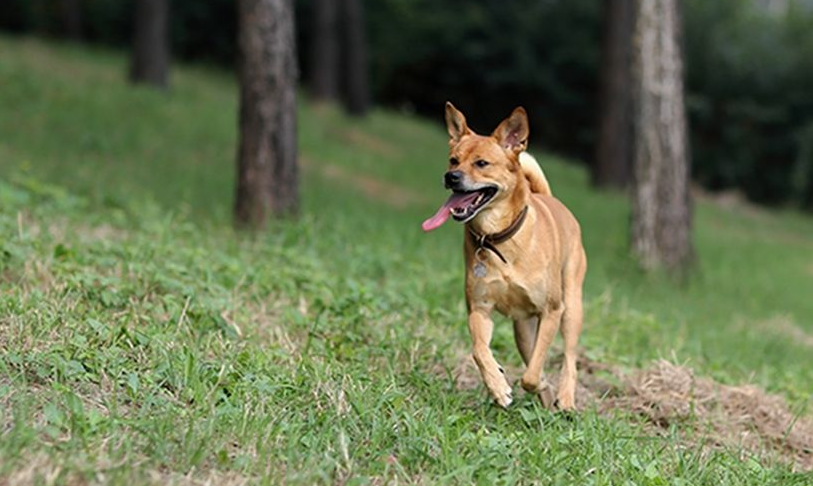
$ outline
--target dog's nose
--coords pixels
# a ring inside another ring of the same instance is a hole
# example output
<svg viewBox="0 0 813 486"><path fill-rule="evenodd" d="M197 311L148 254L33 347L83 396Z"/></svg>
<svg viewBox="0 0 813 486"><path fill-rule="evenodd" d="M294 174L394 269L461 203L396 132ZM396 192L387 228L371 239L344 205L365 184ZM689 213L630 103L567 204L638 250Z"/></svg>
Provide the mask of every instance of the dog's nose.
<svg viewBox="0 0 813 486"><path fill-rule="evenodd" d="M461 182L463 175L461 171L450 171L445 174L445 184L446 188L452 188L456 186Z"/></svg>

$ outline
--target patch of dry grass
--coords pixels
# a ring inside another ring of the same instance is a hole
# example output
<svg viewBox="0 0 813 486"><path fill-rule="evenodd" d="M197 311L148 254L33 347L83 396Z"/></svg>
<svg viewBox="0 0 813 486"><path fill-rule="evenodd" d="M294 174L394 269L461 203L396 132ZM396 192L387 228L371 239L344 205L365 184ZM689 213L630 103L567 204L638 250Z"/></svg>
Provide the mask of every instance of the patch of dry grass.
<svg viewBox="0 0 813 486"><path fill-rule="evenodd" d="M598 363L581 357L578 364L580 373L576 399L579 410L595 408L603 413L643 418L652 434L663 434L676 425L687 445L738 450L788 463L800 471L813 471L813 421L794 412L783 397L769 394L752 385L730 386L696 374L692 369L663 360L659 360L646 369L623 371L619 367ZM458 359L452 373L457 390L471 390L481 386L481 377L470 354ZM561 354L550 359L548 379L554 387L558 385L558 366L561 362ZM522 369L506 366L506 374L511 382L516 382L522 373Z"/></svg>

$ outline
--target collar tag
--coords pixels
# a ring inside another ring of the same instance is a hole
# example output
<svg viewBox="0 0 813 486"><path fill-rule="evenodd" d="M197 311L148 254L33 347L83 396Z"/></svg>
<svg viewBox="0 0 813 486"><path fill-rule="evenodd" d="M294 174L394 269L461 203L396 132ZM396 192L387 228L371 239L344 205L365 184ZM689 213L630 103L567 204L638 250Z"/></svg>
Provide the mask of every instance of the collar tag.
<svg viewBox="0 0 813 486"><path fill-rule="evenodd" d="M506 265L508 262L495 245L505 242L515 235L521 227L527 215L528 210L528 206L525 206L516 219L503 231L489 235L485 234L479 234L473 230L469 225L468 230L473 238L476 248L475 252L478 262L475 266L475 275L477 265L483 265L482 273L485 277L485 267L479 257L480 252L485 249L489 250L496 254Z"/></svg>
<svg viewBox="0 0 813 486"><path fill-rule="evenodd" d="M473 271L473 275L478 278L482 278L486 276L487 274L487 270L485 264L481 261L477 261L474 265L472 271Z"/></svg>

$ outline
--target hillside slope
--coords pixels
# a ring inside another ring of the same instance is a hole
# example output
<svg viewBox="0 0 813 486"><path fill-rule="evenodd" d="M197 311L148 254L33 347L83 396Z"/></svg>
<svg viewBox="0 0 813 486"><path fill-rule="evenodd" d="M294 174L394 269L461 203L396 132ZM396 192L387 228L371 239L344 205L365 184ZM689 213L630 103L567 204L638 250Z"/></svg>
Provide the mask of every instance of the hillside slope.
<svg viewBox="0 0 813 486"><path fill-rule="evenodd" d="M125 60L118 53L52 45L34 39L0 39L0 347L0 474L12 484L35 483L37 476L60 483L316 483L373 482L511 484L533 478L544 484L737 484L805 481L771 455L743 461L730 449L687 449L678 423L658 438L629 418L608 416L590 408L572 422L547 412L528 396L506 413L489 406L483 389L458 385L469 344L462 295L461 229L450 225L426 236L418 226L445 196L440 183L447 143L440 126L381 110L364 120L346 119L334 109L301 103L300 147L305 176L302 220L277 223L253 237L235 234L230 226L236 133L236 87L227 75L197 67L176 68L168 94L132 87L125 82ZM589 361L631 371L663 356L726 383L749 382L788 399L796 413L809 413L813 377L813 220L800 215L708 201L697 203L696 237L699 264L685 285L638 273L626 250L628 207L622 195L592 192L582 169L542 155L540 159L555 192L582 221L590 266L586 290L586 324L581 347ZM495 353L509 366L519 365L509 326L499 320L494 339Z"/></svg>

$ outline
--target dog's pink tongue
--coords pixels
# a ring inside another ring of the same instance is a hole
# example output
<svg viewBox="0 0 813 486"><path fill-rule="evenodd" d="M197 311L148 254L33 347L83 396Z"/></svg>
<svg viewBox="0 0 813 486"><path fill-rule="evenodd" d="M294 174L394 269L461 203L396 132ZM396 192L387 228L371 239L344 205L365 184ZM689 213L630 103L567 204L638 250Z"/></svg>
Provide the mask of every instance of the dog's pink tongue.
<svg viewBox="0 0 813 486"><path fill-rule="evenodd" d="M422 223L422 227L423 231L428 232L433 230L439 227L447 221L451 214L451 208L463 206L475 198L476 198L477 194L452 194L444 204L439 209L436 214Z"/></svg>
<svg viewBox="0 0 813 486"><path fill-rule="evenodd" d="M442 205L435 215L430 218L426 220L422 223L422 227L423 231L428 232L437 228L447 221L450 216L450 208L447 201L447 203Z"/></svg>

